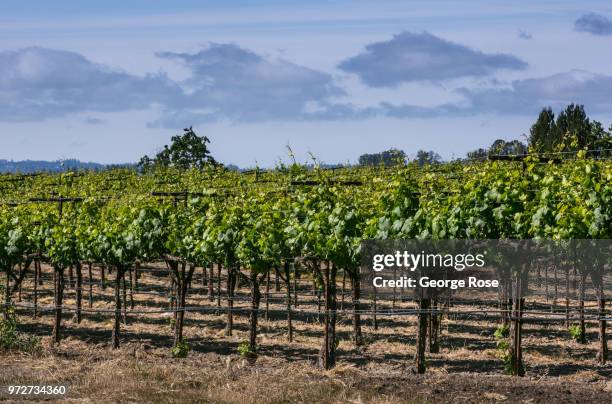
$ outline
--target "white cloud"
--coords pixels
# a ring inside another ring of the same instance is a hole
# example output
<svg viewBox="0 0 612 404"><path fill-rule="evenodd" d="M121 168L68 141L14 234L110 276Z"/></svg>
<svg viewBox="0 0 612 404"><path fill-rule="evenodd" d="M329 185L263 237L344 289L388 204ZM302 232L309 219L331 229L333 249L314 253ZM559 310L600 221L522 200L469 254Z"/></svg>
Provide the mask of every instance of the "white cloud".
<svg viewBox="0 0 612 404"><path fill-rule="evenodd" d="M181 90L163 74L149 75L142 77L132 75L123 71L94 63L77 53L36 47L0 52L0 121L32 121L61 116L84 111L122 111L136 109L145 109L158 102L166 102L170 99L177 99Z"/></svg>
<svg viewBox="0 0 612 404"><path fill-rule="evenodd" d="M193 124L219 122L328 121L361 120L379 117L410 118L462 117L488 113L508 115L533 114L546 105L558 109L572 102L584 104L589 112L606 113L611 110L612 77L577 70L544 77L515 80L502 87L497 84L488 84L482 87L463 87L454 91L455 98L436 104L405 103L381 99L370 105L356 105L329 74L281 59L272 59L232 44L212 44L196 53L161 52L157 55L163 59L180 62L189 70L190 78L176 83L162 73L138 76L92 62L78 53L40 48L31 48L0 52L0 121L27 122L78 114L150 110L156 113L149 121L148 127L175 128ZM423 59L439 67L436 72L430 72L430 77L441 77L482 68L505 65L505 56L498 60L496 55L488 55L423 34L433 41L423 49L430 49L433 42L440 48L449 47L469 61L468 66L453 68L444 66L444 58ZM475 67L470 63L479 58L490 61L488 67ZM380 80L394 80L377 67L366 74L380 73ZM83 121L93 127L106 121L89 117ZM412 64L412 69L425 74L425 70ZM394 53L395 44L389 49Z"/></svg>
<svg viewBox="0 0 612 404"><path fill-rule="evenodd" d="M503 114L533 114L546 105L556 109L564 108L569 103L583 104L591 112L596 113L609 112L612 108L612 101L609 96L612 92L612 76L597 74L579 70L573 70L568 72L541 78L535 78L513 81L509 88L495 89L486 88L480 89L462 89L458 91L470 101L472 110L484 113L491 112Z"/></svg>
<svg viewBox="0 0 612 404"><path fill-rule="evenodd" d="M280 59L270 59L233 44L220 44L212 43L207 48L195 53L159 52L158 57L180 61L191 73L191 77L180 84L189 92L183 105L189 106L179 110L170 105L167 114L157 124L175 126L188 117L193 121L228 120L237 122L242 121L295 120L308 119L307 107L313 103L324 104L331 97L344 95L344 91L334 83L331 75ZM204 113L196 112L204 108Z"/></svg>
<svg viewBox="0 0 612 404"><path fill-rule="evenodd" d="M373 87L393 87L405 82L424 81L430 81L434 82L464 77L487 75L495 71L504 69L513 70L521 70L527 67L526 63L513 55L505 54L487 54L460 44L448 41L426 32L418 34L407 32L403 32L386 41L377 42L367 45L365 51L340 63L339 68L349 73L356 73L363 82Z"/></svg>

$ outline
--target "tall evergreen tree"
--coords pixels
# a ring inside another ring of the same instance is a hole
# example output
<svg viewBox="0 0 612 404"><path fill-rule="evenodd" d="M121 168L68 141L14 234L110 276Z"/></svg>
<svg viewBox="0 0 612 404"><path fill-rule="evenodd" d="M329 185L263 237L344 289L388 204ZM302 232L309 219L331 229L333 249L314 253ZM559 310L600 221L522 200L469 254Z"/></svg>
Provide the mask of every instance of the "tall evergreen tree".
<svg viewBox="0 0 612 404"><path fill-rule="evenodd" d="M539 115L537 120L531 128L530 131L529 142L529 146L536 151L540 152L545 151L550 151L553 149L556 142L556 133L555 116L550 107L547 107L542 110Z"/></svg>
<svg viewBox="0 0 612 404"><path fill-rule="evenodd" d="M583 105L570 104L557 116L555 131L558 139L564 142L567 148L574 149L578 148L579 149L592 146L594 140L592 134L592 124L585 111ZM577 141L576 147L569 147L568 143L569 141L569 137L575 137Z"/></svg>
<svg viewBox="0 0 612 404"><path fill-rule="evenodd" d="M529 144L532 149L537 152L574 151L585 148L595 152L601 151L602 147L602 139L606 139L609 134L604 129L601 123L589 119L586 113L583 105L573 104L569 104L564 110L560 112L555 121L555 116L550 108L544 108L541 112L535 124L531 127L529 140Z"/></svg>

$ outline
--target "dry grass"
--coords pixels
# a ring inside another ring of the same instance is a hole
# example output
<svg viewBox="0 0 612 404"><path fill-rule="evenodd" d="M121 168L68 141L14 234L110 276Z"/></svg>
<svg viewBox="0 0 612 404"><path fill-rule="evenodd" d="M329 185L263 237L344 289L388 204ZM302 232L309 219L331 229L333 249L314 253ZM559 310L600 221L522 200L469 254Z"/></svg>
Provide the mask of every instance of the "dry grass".
<svg viewBox="0 0 612 404"><path fill-rule="evenodd" d="M233 337L224 336L225 312L215 313L189 312L186 316L185 337L192 349L187 359L172 359L169 350L173 339L168 316L157 314L128 315L128 325L122 325L122 348L114 351L110 349L111 316L84 314L81 324L74 324L67 314L64 320L64 339L59 347L49 347L52 317L48 314L34 321L27 312L21 312L22 330L42 336L45 351L38 357L15 354L1 354L0 386L11 384L69 384L68 400L99 402L179 402L250 403L312 402L331 403L461 402L534 401L581 402L585 401L604 402L610 398L612 368L595 365L596 342L591 334L587 345L573 343L562 326L526 325L524 347L527 377L519 379L502 375L503 364L497 359L493 337L495 323L475 320L444 320L442 327L441 350L439 354L428 354L428 375L422 376L411 374L412 359L415 352L416 319L412 317L380 317L380 329L373 331L369 318L364 317L364 338L367 344L357 350L351 342L351 325L349 319L340 318L338 333L340 340L337 368L325 373L315 365L323 331L315 316L296 313L293 344L286 341L286 322L282 313L260 322L259 338L260 354L256 364L249 364L237 355L237 346L248 338L247 316L236 316ZM167 299L158 295L136 294L136 310L167 308ZM112 286L101 292L96 285L94 308L112 308ZM140 284L164 292L167 283L164 278L144 274ZM206 296L192 293L188 301L188 307L215 307ZM316 298L303 292L298 310L316 312ZM52 304L51 294L39 298L40 305ZM68 291L66 305L74 305L73 293ZM285 309L280 301L270 305L271 309ZM246 288L238 291L243 297L248 293ZM411 303L403 302L398 307L409 307ZM246 300L236 306L248 307ZM30 300L25 291L22 299Z"/></svg>

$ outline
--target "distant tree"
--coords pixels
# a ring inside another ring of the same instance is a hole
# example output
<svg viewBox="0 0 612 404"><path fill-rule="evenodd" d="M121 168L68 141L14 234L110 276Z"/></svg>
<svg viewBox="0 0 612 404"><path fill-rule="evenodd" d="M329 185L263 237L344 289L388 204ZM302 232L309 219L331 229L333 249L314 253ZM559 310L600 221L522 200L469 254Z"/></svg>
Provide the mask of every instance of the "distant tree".
<svg viewBox="0 0 612 404"><path fill-rule="evenodd" d="M556 142L557 142L556 136L555 116L550 107L543 109L540 113L536 122L532 126L530 130L529 145L532 149L538 152L545 151L552 151Z"/></svg>
<svg viewBox="0 0 612 404"><path fill-rule="evenodd" d="M573 136L578 143L572 147L567 147L570 145L566 145L566 148L576 150L590 147L595 139L592 138L592 124L585 111L583 105L569 104L565 110L559 113L556 122L556 133L558 138L563 142L567 136Z"/></svg>
<svg viewBox="0 0 612 404"><path fill-rule="evenodd" d="M583 105L569 104L564 110L560 112L555 121L555 116L550 108L544 108L541 112L537 120L531 128L529 139L529 145L534 151L539 152L576 151L584 148L594 151L601 150L601 140L606 138L608 134L604 129L601 123L588 118Z"/></svg>
<svg viewBox="0 0 612 404"><path fill-rule="evenodd" d="M596 139L594 142L594 149L596 150L595 154L600 157L612 157L612 126L606 131L604 130L602 125L598 122L594 121L596 125L593 131L595 132L594 136Z"/></svg>
<svg viewBox="0 0 612 404"><path fill-rule="evenodd" d="M500 139L498 139L493 142L488 151L488 155L517 155L526 154L528 149L526 145L518 140L507 141Z"/></svg>
<svg viewBox="0 0 612 404"><path fill-rule="evenodd" d="M485 160L488 156L488 152L487 150L483 148L478 148L480 149L477 149L467 153L467 159L472 160Z"/></svg>
<svg viewBox="0 0 612 404"><path fill-rule="evenodd" d="M520 141L515 139L515 140L510 141L505 144L503 149L502 152L504 155L523 155L528 153L528 146Z"/></svg>
<svg viewBox="0 0 612 404"><path fill-rule="evenodd" d="M467 160L484 160L492 155L520 155L527 154L528 149L526 145L518 140L506 141L502 139L496 139L488 149L481 148L467 153Z"/></svg>
<svg viewBox="0 0 612 404"><path fill-rule="evenodd" d="M224 167L229 171L240 171L240 167L234 164L229 164Z"/></svg>
<svg viewBox="0 0 612 404"><path fill-rule="evenodd" d="M404 164L406 160L406 155L404 151L393 148L379 153L369 154L364 154L359 157L359 165L366 166L376 166L381 165L390 166L400 164Z"/></svg>
<svg viewBox="0 0 612 404"><path fill-rule="evenodd" d="M505 146L506 146L506 141L501 139L498 139L493 142L489 148L488 153L490 155L496 155L503 154Z"/></svg>
<svg viewBox="0 0 612 404"><path fill-rule="evenodd" d="M184 129L184 134L171 137L171 146L165 145L162 151L158 153L153 159L146 155L141 158L139 162L139 167L146 168L154 166L162 166L166 167L170 166L184 169L193 168L201 169L207 166L217 166L219 164L212 156L207 146L210 142L209 138L198 136L191 127Z"/></svg>
<svg viewBox="0 0 612 404"><path fill-rule="evenodd" d="M139 161L138 166L142 168L148 168L154 165L155 163L155 159L150 158L148 155L144 155Z"/></svg>
<svg viewBox="0 0 612 404"><path fill-rule="evenodd" d="M436 152L432 151L419 150L416 155L415 162L420 166L427 164L439 164L442 160L440 155Z"/></svg>

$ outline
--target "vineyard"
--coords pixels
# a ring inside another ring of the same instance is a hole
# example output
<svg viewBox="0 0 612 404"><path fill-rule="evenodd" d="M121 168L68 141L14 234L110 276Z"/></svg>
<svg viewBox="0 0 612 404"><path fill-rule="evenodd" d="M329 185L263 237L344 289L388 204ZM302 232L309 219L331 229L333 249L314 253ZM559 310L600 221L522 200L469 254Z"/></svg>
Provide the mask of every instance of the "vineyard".
<svg viewBox="0 0 612 404"><path fill-rule="evenodd" d="M612 238L612 163L580 152L573 158L533 156L423 166L315 168L294 164L270 170L232 172L216 166L199 170L158 169L141 173L131 170L0 176L0 270L4 278L3 329L16 328L3 333L0 347L8 351L25 350L41 338L57 350L66 344L86 351L90 345L109 347L108 352L124 352L124 346L132 347L136 358L154 348L157 355L188 363L194 353L243 357L247 367L280 366L275 360L303 361L330 372L350 365L374 374L379 364L388 373L412 374L470 372L494 374L572 376L586 372L586 378L608 380L612 374L608 361L607 334L610 262L601 263L604 272L600 280L563 256L529 269L531 296L521 296L507 287L503 294L467 299L450 293L442 298L413 299L399 292L389 297L364 293L360 275L362 240L421 239L491 239L604 240ZM226 373L230 362L213 371ZM11 379L3 374L0 385Z"/></svg>

